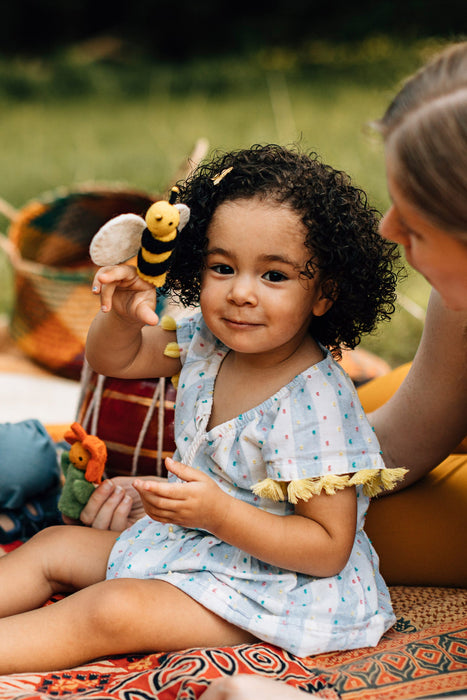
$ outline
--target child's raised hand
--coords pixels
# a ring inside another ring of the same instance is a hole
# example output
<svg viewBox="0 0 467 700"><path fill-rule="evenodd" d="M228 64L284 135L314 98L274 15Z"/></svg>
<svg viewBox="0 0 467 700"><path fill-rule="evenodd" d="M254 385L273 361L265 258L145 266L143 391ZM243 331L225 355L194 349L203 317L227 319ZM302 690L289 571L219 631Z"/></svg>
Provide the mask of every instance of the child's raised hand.
<svg viewBox="0 0 467 700"><path fill-rule="evenodd" d="M99 268L94 278L92 290L95 295L100 294L101 300L101 310L106 313L112 310L119 316L128 322L138 322L144 325L157 325L158 317L154 311L156 304L156 292L154 286L146 282L140 278L135 267L128 265L116 265Z"/></svg>
<svg viewBox="0 0 467 700"><path fill-rule="evenodd" d="M159 522L203 529L215 534L227 516L231 497L220 489L210 477L198 470L171 459L167 457L166 466L169 471L181 479L184 483L176 482L147 481L135 480L132 485L140 493L145 511L150 517Z"/></svg>

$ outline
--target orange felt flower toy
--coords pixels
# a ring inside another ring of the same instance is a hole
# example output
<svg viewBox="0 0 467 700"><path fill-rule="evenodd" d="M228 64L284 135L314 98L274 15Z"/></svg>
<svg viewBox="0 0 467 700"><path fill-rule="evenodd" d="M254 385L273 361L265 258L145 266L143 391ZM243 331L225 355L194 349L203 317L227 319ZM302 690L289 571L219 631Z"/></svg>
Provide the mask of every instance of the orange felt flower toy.
<svg viewBox="0 0 467 700"><path fill-rule="evenodd" d="M107 458L107 449L105 444L98 436L88 435L79 423L75 422L65 434L65 439L71 446L71 451L62 453L61 464L65 478L65 482L58 505L59 510L65 515L73 519L78 519L83 508L89 499L96 485L101 484Z"/></svg>

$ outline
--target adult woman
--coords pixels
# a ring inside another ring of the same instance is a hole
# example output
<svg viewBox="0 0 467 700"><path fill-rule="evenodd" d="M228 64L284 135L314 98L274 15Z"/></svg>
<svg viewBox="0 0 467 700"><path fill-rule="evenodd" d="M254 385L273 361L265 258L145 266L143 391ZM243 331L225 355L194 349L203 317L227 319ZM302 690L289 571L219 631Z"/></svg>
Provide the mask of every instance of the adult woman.
<svg viewBox="0 0 467 700"><path fill-rule="evenodd" d="M426 276L436 290L431 296L423 335L412 365L363 387L361 397L365 410L372 411L371 418L389 466L405 466L409 471L400 493L371 503L367 527L380 555L383 574L389 583L445 585L465 585L467 581L467 564L459 552L465 551L464 516L467 499L467 456L459 445L467 430L467 206L467 42L451 46L406 82L378 125L385 139L388 184L392 205L381 223L381 234L404 245L408 262ZM81 515L83 522L101 528L120 529L140 514L135 492L128 481L115 479L99 488Z"/></svg>
<svg viewBox="0 0 467 700"><path fill-rule="evenodd" d="M427 475L421 482L392 499L383 499L373 504L369 529L382 559L387 578L394 583L445 585L467 585L466 559L458 555L466 548L464 518L467 496L467 459L463 446L457 447L467 432L467 204L467 46L465 42L450 47L409 80L391 103L379 126L385 140L388 188L393 203L380 225L382 235L403 244L408 262L422 273L437 291L431 294L423 336L413 364L397 392L372 414L372 421L381 442L386 461L407 466L410 471L404 487ZM371 411L376 394L378 387L368 387L362 393L367 396L366 409Z"/></svg>

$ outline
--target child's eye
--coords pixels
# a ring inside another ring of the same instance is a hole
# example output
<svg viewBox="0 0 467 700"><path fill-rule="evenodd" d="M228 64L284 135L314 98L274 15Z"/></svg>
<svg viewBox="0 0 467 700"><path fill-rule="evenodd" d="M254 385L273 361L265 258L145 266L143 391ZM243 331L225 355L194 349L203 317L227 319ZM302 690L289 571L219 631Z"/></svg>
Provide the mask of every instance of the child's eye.
<svg viewBox="0 0 467 700"><path fill-rule="evenodd" d="M282 272L276 271L272 270L274 271L269 271L263 275L263 278L271 282L280 282L288 279L286 275Z"/></svg>
<svg viewBox="0 0 467 700"><path fill-rule="evenodd" d="M227 264L223 264L219 263L220 264L215 264L210 266L210 269L215 272L221 275L226 275L233 274L233 268Z"/></svg>

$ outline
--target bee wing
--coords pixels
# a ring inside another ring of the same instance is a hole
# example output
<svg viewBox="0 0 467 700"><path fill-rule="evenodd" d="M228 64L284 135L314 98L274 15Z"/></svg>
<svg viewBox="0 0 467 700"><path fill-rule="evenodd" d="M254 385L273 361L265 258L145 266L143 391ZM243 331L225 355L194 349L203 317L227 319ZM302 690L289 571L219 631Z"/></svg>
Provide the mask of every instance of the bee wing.
<svg viewBox="0 0 467 700"><path fill-rule="evenodd" d="M178 227L179 232L188 222L190 217L190 210L188 206L181 203L173 205L178 209L180 215L180 219Z"/></svg>
<svg viewBox="0 0 467 700"><path fill-rule="evenodd" d="M120 215L111 219L102 226L92 239L89 250L91 259L97 266L104 266L118 264L127 260L134 256L138 251L140 246L142 233L146 225L144 219L137 215L129 213Z"/></svg>

